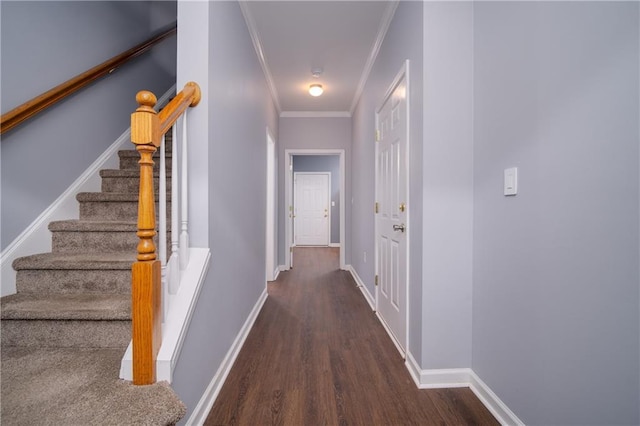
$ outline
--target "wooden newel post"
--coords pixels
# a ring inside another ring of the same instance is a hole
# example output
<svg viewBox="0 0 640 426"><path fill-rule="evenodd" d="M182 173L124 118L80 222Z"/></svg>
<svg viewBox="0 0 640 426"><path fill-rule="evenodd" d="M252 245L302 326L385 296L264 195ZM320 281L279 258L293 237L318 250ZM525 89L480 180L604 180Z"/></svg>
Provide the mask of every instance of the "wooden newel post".
<svg viewBox="0 0 640 426"><path fill-rule="evenodd" d="M153 108L158 100L150 91L140 91L136 97L139 106L131 117L131 139L140 155L140 185L138 215L138 228L137 235L140 239L137 250L137 261L132 266L132 328L133 350L133 383L137 385L153 384L156 380L156 358L161 342L161 265L157 257L155 244L153 239L156 234L155 199L153 184L153 155L160 144L160 123L158 115Z"/></svg>

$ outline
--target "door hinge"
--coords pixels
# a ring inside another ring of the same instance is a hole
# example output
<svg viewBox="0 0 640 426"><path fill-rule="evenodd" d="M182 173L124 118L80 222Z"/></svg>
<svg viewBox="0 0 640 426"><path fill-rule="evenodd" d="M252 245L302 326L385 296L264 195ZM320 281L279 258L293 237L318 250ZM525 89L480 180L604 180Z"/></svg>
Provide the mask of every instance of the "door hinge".
<svg viewBox="0 0 640 426"><path fill-rule="evenodd" d="M290 247L290 251L292 254L293 250L293 247Z"/></svg>
<svg viewBox="0 0 640 426"><path fill-rule="evenodd" d="M379 278L378 275L375 275L375 286L378 286L379 282Z"/></svg>
<svg viewBox="0 0 640 426"><path fill-rule="evenodd" d="M375 202L374 210L376 214L379 213L379 203L377 202Z"/></svg>
<svg viewBox="0 0 640 426"><path fill-rule="evenodd" d="M380 141L380 131L378 130L376 130L375 137L375 141L378 142Z"/></svg>

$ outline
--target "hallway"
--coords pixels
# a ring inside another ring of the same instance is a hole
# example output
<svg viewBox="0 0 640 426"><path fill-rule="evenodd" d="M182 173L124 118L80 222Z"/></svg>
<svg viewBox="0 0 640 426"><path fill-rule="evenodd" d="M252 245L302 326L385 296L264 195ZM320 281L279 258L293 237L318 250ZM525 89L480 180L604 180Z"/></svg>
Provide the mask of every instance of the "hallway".
<svg viewBox="0 0 640 426"><path fill-rule="evenodd" d="M282 273L268 288L269 295L206 421L205 425L261 425L272 424L295 425L373 425L441 424L454 425L471 424L489 425L498 423L468 388L419 390L411 378L396 348L366 302L349 273L338 269L339 248L295 248L295 268Z"/></svg>

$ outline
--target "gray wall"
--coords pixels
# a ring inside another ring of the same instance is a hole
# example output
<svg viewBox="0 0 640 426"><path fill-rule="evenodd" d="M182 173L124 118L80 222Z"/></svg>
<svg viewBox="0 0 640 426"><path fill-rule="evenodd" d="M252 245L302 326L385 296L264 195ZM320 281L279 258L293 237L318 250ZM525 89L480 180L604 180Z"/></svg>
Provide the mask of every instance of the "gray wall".
<svg viewBox="0 0 640 426"><path fill-rule="evenodd" d="M473 71L473 6L471 2L424 2L424 103L423 188L422 281L423 285L422 304L422 357L416 358L424 369L467 367L471 364L472 271L473 161L472 93Z"/></svg>
<svg viewBox="0 0 640 426"><path fill-rule="evenodd" d="M2 137L1 181L2 203L1 245L3 249L70 185L129 126L130 114L136 108L135 93L145 88L161 96L175 80L174 37L154 53L137 58L108 77L95 83ZM175 20L175 2L104 2L64 1L24 2L2 1L0 33L1 65L1 109L3 114L22 103L148 38L155 30Z"/></svg>
<svg viewBox="0 0 640 426"><path fill-rule="evenodd" d="M331 201L335 203L331 208L331 229L330 242L336 244L340 242L340 167L339 156L335 155L301 155L293 157L293 172L331 172Z"/></svg>
<svg viewBox="0 0 640 426"><path fill-rule="evenodd" d="M410 116L411 122L409 146L410 154L410 200L408 205L410 248L409 293L410 301L409 350L419 357L421 352L422 294L422 140L423 125L422 46L423 27L422 22L423 2L400 2L367 82L361 98L353 114L353 152L351 164L352 178L352 220L350 224L352 238L351 243L351 263L371 294L375 296L374 283L374 215L375 147L374 143L375 119L375 110L382 105L383 97L407 58L410 62ZM363 260L366 251L368 261Z"/></svg>
<svg viewBox="0 0 640 426"><path fill-rule="evenodd" d="M198 208L207 215L208 231L204 237L211 250L211 262L183 348L174 373L173 387L189 409L183 423L188 419L220 366L249 315L265 288L265 229L266 125L270 127L277 141L277 115L263 73L237 2L180 2L178 9L179 22L198 23L199 29L208 28L207 32L186 33L178 44L199 53L202 46L208 46L204 63L183 64L179 65L179 81L208 69L207 90L202 99L208 113L207 119L194 115L191 132L196 147L208 146L201 151L191 152L192 158L201 157L204 151L208 162L201 170L202 164L195 162L201 175L193 175L195 185L189 195L197 204L199 197L208 200L207 205ZM197 220L195 234L202 225ZM208 140L202 140L202 133L208 134Z"/></svg>
<svg viewBox="0 0 640 426"><path fill-rule="evenodd" d="M473 369L526 424L639 424L639 176L639 6L637 2L475 2L474 158ZM519 194L514 197L502 196L503 169L512 166L519 167Z"/></svg>
<svg viewBox="0 0 640 426"><path fill-rule="evenodd" d="M285 149L345 149L345 198L347 202L345 208L346 223L349 224L351 220L351 206L349 201L351 196L351 178L352 174L348 166L351 160L351 118L301 118L283 117L279 119L278 161L278 208L279 212L287 212L284 187L285 175L284 165L288 164L285 155ZM278 217L278 265L285 265L285 250L287 249L285 233L285 214L280 213ZM350 226L345 226L346 240L340 250L345 250L345 260L348 265L350 258L349 241L351 241Z"/></svg>

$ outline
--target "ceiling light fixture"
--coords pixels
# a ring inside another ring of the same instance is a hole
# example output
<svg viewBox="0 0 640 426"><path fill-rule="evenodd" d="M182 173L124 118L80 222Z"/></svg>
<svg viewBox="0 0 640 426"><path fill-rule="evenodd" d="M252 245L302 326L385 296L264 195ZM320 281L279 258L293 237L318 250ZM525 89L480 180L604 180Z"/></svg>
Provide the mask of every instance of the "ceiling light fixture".
<svg viewBox="0 0 640 426"><path fill-rule="evenodd" d="M324 90L322 85L318 83L314 83L309 86L309 94L312 96L316 97L321 96ZM312 76L316 79L318 79L322 73L324 68L320 67L316 67L311 69Z"/></svg>
<svg viewBox="0 0 640 426"><path fill-rule="evenodd" d="M314 83L309 86L309 94L312 96L317 97L323 94L323 86L320 84Z"/></svg>

